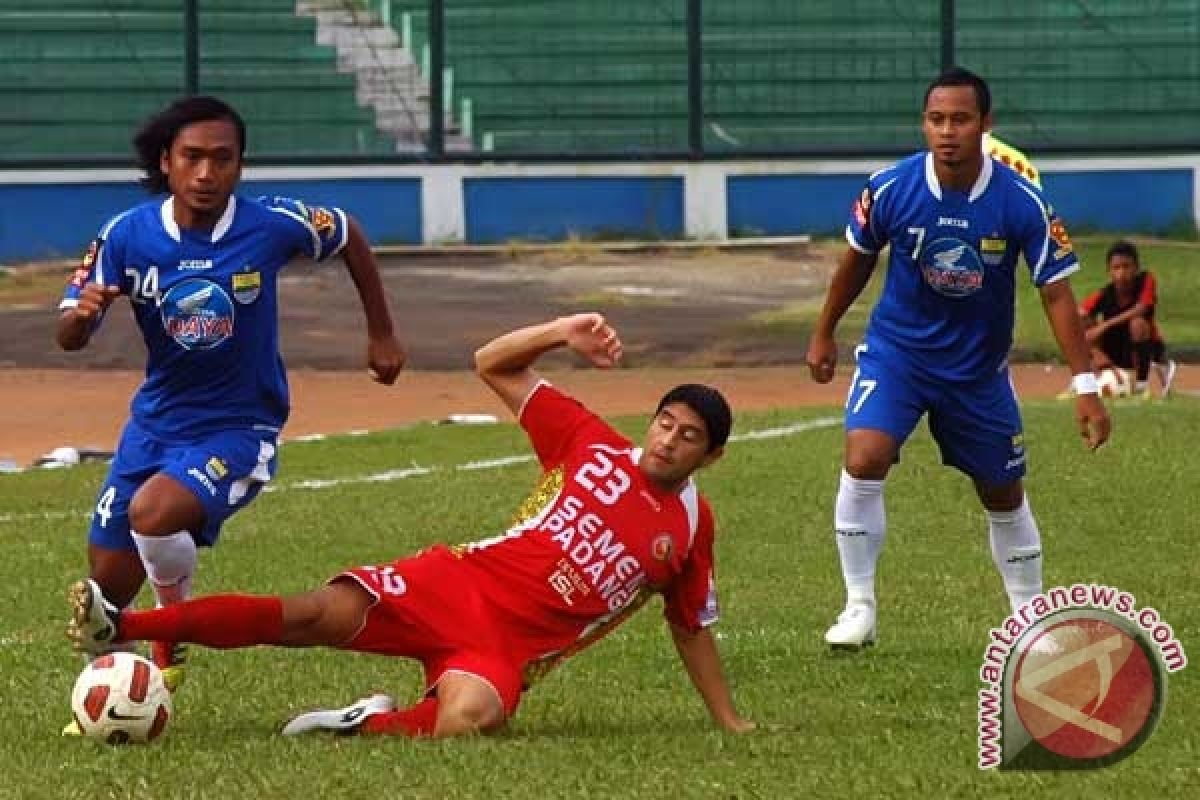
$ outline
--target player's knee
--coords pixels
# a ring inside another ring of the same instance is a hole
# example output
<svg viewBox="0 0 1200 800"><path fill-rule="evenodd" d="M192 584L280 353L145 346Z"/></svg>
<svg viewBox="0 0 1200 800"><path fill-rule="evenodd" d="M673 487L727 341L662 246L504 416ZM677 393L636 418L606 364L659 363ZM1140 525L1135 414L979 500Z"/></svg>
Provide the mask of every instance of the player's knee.
<svg viewBox="0 0 1200 800"><path fill-rule="evenodd" d="M861 449L860 450L848 451L845 458L845 470L851 477L861 480L881 480L885 478L892 461L887 454Z"/></svg>
<svg viewBox="0 0 1200 800"><path fill-rule="evenodd" d="M1147 341L1150 337L1150 324L1143 318L1135 318L1129 322L1130 335L1133 341L1138 342Z"/></svg>
<svg viewBox="0 0 1200 800"><path fill-rule="evenodd" d="M477 733L488 733L499 729L505 722L504 710L497 699L478 695L469 697L459 696L446 702L439 700L439 711L434 735L438 737L456 736Z"/></svg>
<svg viewBox="0 0 1200 800"><path fill-rule="evenodd" d="M175 531L165 531L164 524L167 518L167 505L156 493L139 490L131 499L128 511L130 526L133 530L144 535L154 535Z"/></svg>

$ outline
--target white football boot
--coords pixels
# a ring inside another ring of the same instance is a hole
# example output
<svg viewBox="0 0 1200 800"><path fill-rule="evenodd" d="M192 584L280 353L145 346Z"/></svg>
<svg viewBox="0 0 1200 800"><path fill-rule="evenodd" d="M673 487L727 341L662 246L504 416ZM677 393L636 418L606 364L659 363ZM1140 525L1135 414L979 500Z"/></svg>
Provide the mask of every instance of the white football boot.
<svg viewBox="0 0 1200 800"><path fill-rule="evenodd" d="M876 610L874 605L865 603L855 603L848 606L839 616L836 623L825 633L825 641L835 650L847 650L856 651L874 644L876 639Z"/></svg>
<svg viewBox="0 0 1200 800"><path fill-rule="evenodd" d="M385 694L376 694L361 699L349 706L339 709L319 710L300 714L287 723L282 731L283 736L291 736L305 733L315 730L328 730L341 733L353 733L370 715L392 711L397 707L392 697Z"/></svg>
<svg viewBox="0 0 1200 800"><path fill-rule="evenodd" d="M68 592L68 599L72 608L72 618L67 627L67 635L77 650L94 656L113 650L112 644L116 641L119 610L104 597L97 583L89 578L72 584Z"/></svg>

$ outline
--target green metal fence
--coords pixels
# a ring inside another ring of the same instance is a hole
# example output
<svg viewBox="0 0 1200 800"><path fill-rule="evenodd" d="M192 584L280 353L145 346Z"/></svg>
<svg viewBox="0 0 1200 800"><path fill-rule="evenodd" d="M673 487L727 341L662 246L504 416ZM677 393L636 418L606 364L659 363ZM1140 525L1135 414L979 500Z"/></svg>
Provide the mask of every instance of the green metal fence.
<svg viewBox="0 0 1200 800"><path fill-rule="evenodd" d="M126 158L129 136L140 119L187 89L222 95L241 108L250 123L251 153L263 161L398 159L710 157L741 155L895 154L919 146L917 119L924 86L946 64L959 63L981 73L993 86L998 131L1037 152L1107 150L1193 150L1200 147L1200 0L561 0L301 0L249 0L57 0L52 5L0 0L0 164L57 161L95 163Z"/></svg>

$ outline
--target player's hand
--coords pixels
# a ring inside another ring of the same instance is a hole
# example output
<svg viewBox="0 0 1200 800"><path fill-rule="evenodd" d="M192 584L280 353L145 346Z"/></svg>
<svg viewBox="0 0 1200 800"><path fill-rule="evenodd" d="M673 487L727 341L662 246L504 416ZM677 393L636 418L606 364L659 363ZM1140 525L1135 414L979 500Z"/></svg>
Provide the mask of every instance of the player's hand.
<svg viewBox="0 0 1200 800"><path fill-rule="evenodd" d="M372 380L385 385L393 385L406 361L407 355L404 347L393 334L388 336L370 337L368 345L368 371Z"/></svg>
<svg viewBox="0 0 1200 800"><path fill-rule="evenodd" d="M822 384L831 382L835 372L837 360L837 349L836 342L833 337L814 334L810 340L805 360L810 370L812 380Z"/></svg>
<svg viewBox="0 0 1200 800"><path fill-rule="evenodd" d="M100 317L107 308L121 293L119 286L112 286L95 283L88 283L81 290L74 311L77 318L86 322L93 322Z"/></svg>
<svg viewBox="0 0 1200 800"><path fill-rule="evenodd" d="M1111 431L1111 421L1104 405L1097 394L1081 394L1076 397L1076 416L1080 431L1085 443L1090 450L1095 450L1108 441Z"/></svg>
<svg viewBox="0 0 1200 800"><path fill-rule="evenodd" d="M592 312L562 318L561 322L565 327L566 345L589 360L595 366L603 368L613 367L618 363L623 353L623 346L618 335L601 314Z"/></svg>

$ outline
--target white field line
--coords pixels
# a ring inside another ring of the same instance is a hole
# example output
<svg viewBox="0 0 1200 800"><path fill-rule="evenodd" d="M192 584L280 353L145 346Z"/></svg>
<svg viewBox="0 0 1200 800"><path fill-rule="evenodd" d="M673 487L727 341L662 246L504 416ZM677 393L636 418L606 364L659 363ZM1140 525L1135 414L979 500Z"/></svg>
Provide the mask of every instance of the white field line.
<svg viewBox="0 0 1200 800"><path fill-rule="evenodd" d="M532 454L521 454L468 462L447 467L413 465L365 475L325 479L312 479L264 487L263 491L279 493L308 490L321 490L356 484L389 482L427 475L449 470L458 471L474 471L496 469L529 462L535 459ZM842 418L830 416L812 419L777 427L750 431L730 436L730 442L746 442L785 437L813 430L838 426L842 423ZM52 511L0 514L0 524L11 524L37 520L60 520L90 517L91 510L50 510Z"/></svg>

